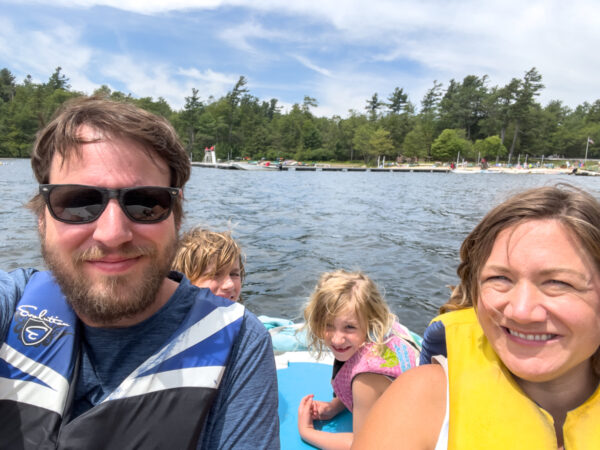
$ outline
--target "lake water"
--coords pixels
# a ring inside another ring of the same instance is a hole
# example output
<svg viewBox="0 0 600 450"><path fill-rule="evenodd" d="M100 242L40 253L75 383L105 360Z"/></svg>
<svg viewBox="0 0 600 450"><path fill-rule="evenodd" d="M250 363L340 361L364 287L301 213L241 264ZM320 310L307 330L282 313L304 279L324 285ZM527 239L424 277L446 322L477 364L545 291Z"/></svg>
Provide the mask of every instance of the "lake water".
<svg viewBox="0 0 600 450"><path fill-rule="evenodd" d="M334 172L255 172L220 170L194 167L186 191L184 229L199 224L218 230L231 228L247 256L247 277L242 293L250 310L257 313L300 320L303 305L321 273L339 268L364 271L375 280L393 310L407 326L420 333L449 295L448 286L457 282L458 250L463 239L488 210L514 192L531 187L567 182L579 186L600 197L600 178L557 175ZM43 267L34 216L22 206L38 189L27 160L3 160L0 170L0 267L6 270L19 267Z"/></svg>

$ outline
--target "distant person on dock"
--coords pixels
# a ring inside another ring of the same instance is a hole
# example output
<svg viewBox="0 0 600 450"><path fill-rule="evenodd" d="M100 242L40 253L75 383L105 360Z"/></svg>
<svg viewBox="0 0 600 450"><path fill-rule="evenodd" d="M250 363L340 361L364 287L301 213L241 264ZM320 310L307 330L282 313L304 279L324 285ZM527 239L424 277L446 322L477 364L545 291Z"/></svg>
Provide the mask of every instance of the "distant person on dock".
<svg viewBox="0 0 600 450"><path fill-rule="evenodd" d="M445 344L434 353L435 364L423 365L400 376L377 402L355 441L355 448L458 449L600 449L600 210L600 203L589 194L569 186L533 188L513 197L490 211L467 237L461 246L458 272L460 283L425 334L425 346L434 337Z"/></svg>
<svg viewBox="0 0 600 450"><path fill-rule="evenodd" d="M199 227L195 227L182 235L173 265L173 269L182 273L196 286L203 288L209 288L213 294L236 302L240 300L241 289L245 273L244 266L244 258L240 246L233 238L230 232L217 232Z"/></svg>
<svg viewBox="0 0 600 450"><path fill-rule="evenodd" d="M305 396L301 401L298 412L298 427L301 438L319 448L350 448L354 433L330 433L315 429L312 421L331 419L346 408L353 412L353 430L355 434L360 429L372 405L399 374L417 365L419 357L419 347L410 331L399 323L380 294L372 280L361 272L348 272L340 270L322 275L304 311L308 335L309 346L320 355L326 347L331 350L335 358L332 380L335 397L330 401L315 401L312 394Z"/></svg>
<svg viewBox="0 0 600 450"><path fill-rule="evenodd" d="M183 188L192 171L189 159L172 126L165 119L126 103L92 97L75 99L64 104L47 126L39 132L30 159L40 190L28 204L36 215L44 261L50 270L20 269L0 274L0 448L218 449L279 448L277 380L271 338L255 316L240 305L193 286L183 274L171 271L183 214Z"/></svg>

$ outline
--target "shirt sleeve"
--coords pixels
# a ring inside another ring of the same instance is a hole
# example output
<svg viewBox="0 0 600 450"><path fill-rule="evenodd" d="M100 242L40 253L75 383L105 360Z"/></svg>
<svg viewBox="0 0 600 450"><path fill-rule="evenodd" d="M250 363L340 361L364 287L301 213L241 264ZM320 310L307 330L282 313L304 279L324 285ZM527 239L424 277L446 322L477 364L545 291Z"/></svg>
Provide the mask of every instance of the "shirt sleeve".
<svg viewBox="0 0 600 450"><path fill-rule="evenodd" d="M444 324L440 321L436 321L429 325L426 329L423 335L422 348L420 356L420 361L419 365L428 364L432 364L432 357L438 355L447 356L445 329Z"/></svg>
<svg viewBox="0 0 600 450"><path fill-rule="evenodd" d="M34 269L17 269L10 272L0 271L0 345L4 342L11 321L15 310L16 304L21 297L28 281L31 276L35 271Z"/></svg>
<svg viewBox="0 0 600 450"><path fill-rule="evenodd" d="M237 341L233 348L231 357L218 393L210 412L199 449L279 449L278 389L274 356L270 336L264 327L253 314L246 311Z"/></svg>

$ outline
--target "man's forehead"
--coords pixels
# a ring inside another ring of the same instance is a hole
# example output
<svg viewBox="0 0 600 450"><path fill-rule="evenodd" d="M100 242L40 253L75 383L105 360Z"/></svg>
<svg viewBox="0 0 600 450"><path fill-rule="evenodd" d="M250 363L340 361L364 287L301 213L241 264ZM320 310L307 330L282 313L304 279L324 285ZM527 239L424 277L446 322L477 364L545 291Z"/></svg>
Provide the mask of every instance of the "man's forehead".
<svg viewBox="0 0 600 450"><path fill-rule="evenodd" d="M95 141L111 139L111 134L105 131L87 124L82 124L77 128L76 135L78 139L84 142L93 142Z"/></svg>
<svg viewBox="0 0 600 450"><path fill-rule="evenodd" d="M152 161L152 163L161 169L168 169L167 163L160 157L156 153L153 148L146 145L127 136L120 136L105 130L104 130L85 124L79 126L76 132L76 139L77 143L61 153L55 152L52 158L50 166L50 173L70 171L72 167L82 163L89 156L87 150L91 148L100 155L107 155L113 151L122 161L123 166L127 164L127 159L132 157L133 154L135 158L145 157ZM104 158L100 157L92 165L102 164Z"/></svg>

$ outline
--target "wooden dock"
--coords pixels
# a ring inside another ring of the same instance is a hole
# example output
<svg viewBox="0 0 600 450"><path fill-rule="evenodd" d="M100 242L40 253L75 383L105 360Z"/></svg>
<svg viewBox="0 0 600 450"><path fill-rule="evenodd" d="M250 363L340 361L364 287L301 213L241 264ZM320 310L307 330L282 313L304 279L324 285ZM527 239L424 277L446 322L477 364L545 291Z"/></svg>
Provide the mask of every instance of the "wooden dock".
<svg viewBox="0 0 600 450"><path fill-rule="evenodd" d="M449 173L452 171L447 167L434 167L430 166L422 167L417 166L413 167L395 167L377 168L357 167L335 166L301 166L297 165L293 166L282 166L280 167L276 165L264 166L253 165L241 163L211 163L191 162L192 166L196 167L213 168L228 170L270 171L327 172L399 172L408 173L412 172L429 173Z"/></svg>

